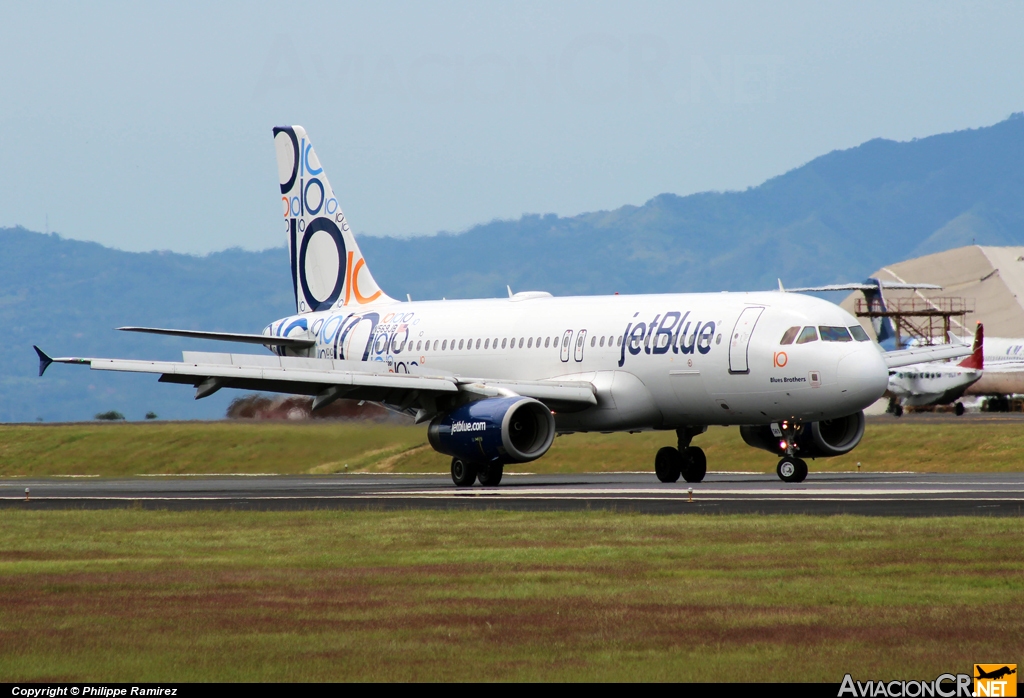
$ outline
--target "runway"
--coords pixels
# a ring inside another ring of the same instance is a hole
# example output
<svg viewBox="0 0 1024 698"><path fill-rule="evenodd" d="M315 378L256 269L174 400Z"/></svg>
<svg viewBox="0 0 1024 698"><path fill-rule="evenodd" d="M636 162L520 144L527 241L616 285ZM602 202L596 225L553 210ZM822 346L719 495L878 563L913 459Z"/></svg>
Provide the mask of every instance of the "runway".
<svg viewBox="0 0 1024 698"><path fill-rule="evenodd" d="M703 483L660 484L652 473L626 473L553 475L507 474L499 488L455 488L448 475L341 474L337 475L265 475L139 476L124 478L62 477L58 478L0 478L0 507L7 509L95 509L135 507L178 510L219 509L260 510L341 509L496 509L542 511L603 510L668 514L790 513L819 515L848 514L903 516L939 516L972 515L1021 516L1024 511L1024 473L984 474L849 473L812 473L803 484L786 484L769 474L709 473Z"/></svg>

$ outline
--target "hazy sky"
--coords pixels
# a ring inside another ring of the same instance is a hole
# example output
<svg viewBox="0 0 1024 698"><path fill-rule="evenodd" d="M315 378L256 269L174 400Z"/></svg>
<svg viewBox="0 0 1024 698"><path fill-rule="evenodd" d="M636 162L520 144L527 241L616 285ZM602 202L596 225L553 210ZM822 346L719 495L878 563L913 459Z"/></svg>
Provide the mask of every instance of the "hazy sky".
<svg viewBox="0 0 1024 698"><path fill-rule="evenodd" d="M994 123L1024 108L1024 3L824 3L559 2L339 3L9 3L0 26L0 226L22 225L126 249L204 252L235 246L257 249L283 244L271 127L295 122L306 127L349 219L358 234L405 235L464 229L472 224L529 212L569 214L641 203L659 193L746 188L822 154L879 136L901 140Z"/></svg>

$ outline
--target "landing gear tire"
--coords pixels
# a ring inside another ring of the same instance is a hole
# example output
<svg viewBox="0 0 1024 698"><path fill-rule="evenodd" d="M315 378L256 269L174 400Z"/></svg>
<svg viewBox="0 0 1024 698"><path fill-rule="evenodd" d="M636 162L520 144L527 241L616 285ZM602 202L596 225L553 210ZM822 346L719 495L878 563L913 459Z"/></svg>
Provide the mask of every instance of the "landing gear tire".
<svg viewBox="0 0 1024 698"><path fill-rule="evenodd" d="M963 404L959 402L956 402L954 410L956 416L962 416L965 412L965 408Z"/></svg>
<svg viewBox="0 0 1024 698"><path fill-rule="evenodd" d="M500 484L503 473L503 464L499 464L481 465L478 469L477 477L481 486L490 487L494 487Z"/></svg>
<svg viewBox="0 0 1024 698"><path fill-rule="evenodd" d="M452 459L451 466L451 473L453 481L457 487L469 487L473 485L477 478L477 473L478 469L476 464L457 457Z"/></svg>
<svg viewBox="0 0 1024 698"><path fill-rule="evenodd" d="M686 448L682 455L683 463L682 475L685 481L691 483L697 483L702 482L706 474L707 468L707 461L706 456L701 448L692 446Z"/></svg>
<svg viewBox="0 0 1024 698"><path fill-rule="evenodd" d="M902 416L904 412L903 407L897 403L893 408L892 412L893 412L894 416L898 418Z"/></svg>
<svg viewBox="0 0 1024 698"><path fill-rule="evenodd" d="M684 461L679 451L673 447L663 447L657 452L655 460L655 469L658 480L664 483L674 483L679 479L684 463Z"/></svg>
<svg viewBox="0 0 1024 698"><path fill-rule="evenodd" d="M808 468L806 462L799 458L787 456L781 459L777 467L777 473L781 480L788 483L798 483L803 481L806 477L808 473Z"/></svg>

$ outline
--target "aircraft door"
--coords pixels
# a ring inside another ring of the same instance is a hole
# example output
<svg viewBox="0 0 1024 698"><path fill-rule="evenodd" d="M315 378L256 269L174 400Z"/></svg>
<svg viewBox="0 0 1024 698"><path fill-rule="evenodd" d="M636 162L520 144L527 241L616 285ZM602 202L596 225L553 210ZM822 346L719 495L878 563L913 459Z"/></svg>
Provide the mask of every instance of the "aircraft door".
<svg viewBox="0 0 1024 698"><path fill-rule="evenodd" d="M576 339L575 346L574 358L576 362L582 362L583 358L583 354L587 330L584 329L579 331Z"/></svg>
<svg viewBox="0 0 1024 698"><path fill-rule="evenodd" d="M573 332L572 330L566 330L562 337L560 353L560 358L562 362L569 362L570 350L571 339Z"/></svg>
<svg viewBox="0 0 1024 698"><path fill-rule="evenodd" d="M748 356L749 343L755 326L765 307L747 307L741 313L737 321L731 336L729 348L729 373L734 374L744 374L749 373Z"/></svg>

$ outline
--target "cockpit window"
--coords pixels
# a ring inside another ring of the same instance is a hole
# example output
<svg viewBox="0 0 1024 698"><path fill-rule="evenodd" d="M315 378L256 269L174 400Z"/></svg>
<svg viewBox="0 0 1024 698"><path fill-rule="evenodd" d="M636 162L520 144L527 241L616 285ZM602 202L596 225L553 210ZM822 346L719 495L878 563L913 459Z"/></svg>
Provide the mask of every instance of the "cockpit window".
<svg viewBox="0 0 1024 698"><path fill-rule="evenodd" d="M800 329L799 325L788 329L784 334L780 343L782 345L787 345L792 344L796 337Z"/></svg>
<svg viewBox="0 0 1024 698"><path fill-rule="evenodd" d="M797 344L802 344L816 341L818 338L816 329L812 326L808 326L803 329L796 341Z"/></svg>
<svg viewBox="0 0 1024 698"><path fill-rule="evenodd" d="M859 324L857 325L851 326L848 328L855 340L859 342L870 341L869 337L863 328Z"/></svg>
<svg viewBox="0 0 1024 698"><path fill-rule="evenodd" d="M818 327L822 340L828 342L846 342L853 341L849 331L844 327L820 326Z"/></svg>

